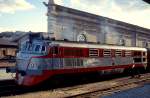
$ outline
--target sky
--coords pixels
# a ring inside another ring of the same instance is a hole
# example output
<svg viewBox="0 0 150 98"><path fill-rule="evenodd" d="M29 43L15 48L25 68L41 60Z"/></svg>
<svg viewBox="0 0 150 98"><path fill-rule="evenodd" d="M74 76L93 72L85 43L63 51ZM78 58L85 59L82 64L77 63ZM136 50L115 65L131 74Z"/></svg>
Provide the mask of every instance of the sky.
<svg viewBox="0 0 150 98"><path fill-rule="evenodd" d="M117 20L123 21L128 23L136 25L150 29L150 5L146 3L141 0L54 0L56 4L62 5L68 7L80 10L99 15L103 16ZM45 6L44 6L42 2L44 1L46 2L49 0L0 0L0 32L5 31L24 31L43 32L47 32L47 15L46 17L47 10Z"/></svg>

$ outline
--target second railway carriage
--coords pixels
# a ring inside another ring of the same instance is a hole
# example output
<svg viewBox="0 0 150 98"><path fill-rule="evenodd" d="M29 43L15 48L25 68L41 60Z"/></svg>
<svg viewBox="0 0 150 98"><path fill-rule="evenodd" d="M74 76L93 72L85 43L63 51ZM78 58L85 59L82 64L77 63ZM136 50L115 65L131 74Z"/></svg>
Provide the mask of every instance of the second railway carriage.
<svg viewBox="0 0 150 98"><path fill-rule="evenodd" d="M16 80L19 85L30 86L36 85L50 78L55 75L65 74L69 74L94 72L99 71L102 75L108 73L112 74L113 73L117 73L117 72L121 73L126 70L131 68L133 65L138 69L144 69L147 65L147 51L145 48L131 47L120 46L108 45L103 45L91 43L68 42L62 41L49 41L42 39L34 39L31 41L27 41L21 44L21 47L17 55L17 65L15 69L16 76Z"/></svg>

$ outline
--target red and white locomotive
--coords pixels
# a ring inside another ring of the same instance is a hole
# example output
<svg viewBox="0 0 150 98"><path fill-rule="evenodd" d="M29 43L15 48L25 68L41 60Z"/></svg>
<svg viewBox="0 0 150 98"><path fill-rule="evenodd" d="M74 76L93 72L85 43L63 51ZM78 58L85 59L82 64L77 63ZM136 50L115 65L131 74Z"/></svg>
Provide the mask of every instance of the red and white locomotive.
<svg viewBox="0 0 150 98"><path fill-rule="evenodd" d="M50 78L55 75L66 74L84 73L93 72L99 71L102 75L109 72L111 74L115 72L121 73L128 69L130 69L134 64L135 68L141 68L143 69L146 68L147 64L147 48L131 47L120 46L108 45L102 45L94 43L73 42L65 41L52 41L40 38L36 39L33 39L22 43L19 51L17 54L17 64L15 68L15 71L11 70L9 71L11 72L15 72L16 74L16 80L19 85L28 86L38 85L40 83Z"/></svg>

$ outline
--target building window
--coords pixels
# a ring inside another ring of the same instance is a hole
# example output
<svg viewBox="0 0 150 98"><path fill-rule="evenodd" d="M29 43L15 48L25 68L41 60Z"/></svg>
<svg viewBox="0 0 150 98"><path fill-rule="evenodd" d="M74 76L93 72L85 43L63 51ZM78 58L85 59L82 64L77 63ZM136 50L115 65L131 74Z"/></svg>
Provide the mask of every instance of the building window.
<svg viewBox="0 0 150 98"><path fill-rule="evenodd" d="M79 34L77 37L77 41L82 42L86 42L86 38L85 34Z"/></svg>

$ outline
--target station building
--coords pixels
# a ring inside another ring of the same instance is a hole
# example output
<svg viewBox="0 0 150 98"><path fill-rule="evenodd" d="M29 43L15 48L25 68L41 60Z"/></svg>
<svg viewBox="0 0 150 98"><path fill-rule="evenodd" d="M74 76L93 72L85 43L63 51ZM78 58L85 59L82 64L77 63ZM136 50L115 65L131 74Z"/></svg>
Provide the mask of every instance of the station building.
<svg viewBox="0 0 150 98"><path fill-rule="evenodd" d="M143 28L138 26L123 22L108 18L100 16L85 12L62 6L55 4L53 0L49 0L49 3L47 4L45 3L46 7L47 5L48 11L47 15L48 17L48 32L49 36L56 39L57 40L61 40L78 41L94 42L102 44L111 44L116 45L133 46L150 48L150 29Z"/></svg>
<svg viewBox="0 0 150 98"><path fill-rule="evenodd" d="M0 39L0 68L2 68L10 66L15 66L15 60L17 49L18 48L17 43L11 42L7 40L3 39Z"/></svg>

